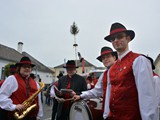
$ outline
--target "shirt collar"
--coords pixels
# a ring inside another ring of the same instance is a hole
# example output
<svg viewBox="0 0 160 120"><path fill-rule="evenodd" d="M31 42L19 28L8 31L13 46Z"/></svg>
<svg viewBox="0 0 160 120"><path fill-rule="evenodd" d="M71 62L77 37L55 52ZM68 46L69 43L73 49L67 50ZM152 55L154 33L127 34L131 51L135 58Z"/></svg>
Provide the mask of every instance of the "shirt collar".
<svg viewBox="0 0 160 120"><path fill-rule="evenodd" d="M127 50L127 51L122 54L123 55L118 55L118 59L120 60L127 55L130 51L131 50Z"/></svg>

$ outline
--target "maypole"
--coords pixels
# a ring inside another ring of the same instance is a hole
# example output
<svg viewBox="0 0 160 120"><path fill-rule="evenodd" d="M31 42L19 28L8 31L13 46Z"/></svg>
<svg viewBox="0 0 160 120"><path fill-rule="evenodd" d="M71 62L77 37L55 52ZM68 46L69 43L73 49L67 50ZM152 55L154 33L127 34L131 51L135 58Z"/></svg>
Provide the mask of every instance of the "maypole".
<svg viewBox="0 0 160 120"><path fill-rule="evenodd" d="M75 49L75 55L76 65L77 67L77 50L78 44L76 42L76 36L79 32L79 30L76 24L75 23L74 21L70 28L70 31L71 33L74 37L74 42L73 46Z"/></svg>

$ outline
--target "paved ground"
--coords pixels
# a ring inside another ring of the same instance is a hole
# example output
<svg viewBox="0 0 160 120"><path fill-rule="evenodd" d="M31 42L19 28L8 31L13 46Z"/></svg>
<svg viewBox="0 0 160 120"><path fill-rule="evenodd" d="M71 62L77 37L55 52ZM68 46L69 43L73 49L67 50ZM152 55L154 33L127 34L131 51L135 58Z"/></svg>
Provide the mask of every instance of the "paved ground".
<svg viewBox="0 0 160 120"><path fill-rule="evenodd" d="M49 106L44 103L43 102L43 106L44 116L40 119L43 120L51 120L52 109L52 105Z"/></svg>

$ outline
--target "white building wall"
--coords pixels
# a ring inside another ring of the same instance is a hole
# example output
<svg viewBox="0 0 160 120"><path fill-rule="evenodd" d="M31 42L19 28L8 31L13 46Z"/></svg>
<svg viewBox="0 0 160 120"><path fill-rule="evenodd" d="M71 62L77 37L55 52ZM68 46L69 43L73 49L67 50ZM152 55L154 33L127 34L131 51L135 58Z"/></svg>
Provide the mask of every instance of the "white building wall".
<svg viewBox="0 0 160 120"><path fill-rule="evenodd" d="M44 72L40 71L33 71L31 72L37 75L39 75L40 79L41 77L42 82L46 83L44 84L49 84L53 82L54 80L53 74L51 73ZM37 78L36 78L37 80L39 79Z"/></svg>

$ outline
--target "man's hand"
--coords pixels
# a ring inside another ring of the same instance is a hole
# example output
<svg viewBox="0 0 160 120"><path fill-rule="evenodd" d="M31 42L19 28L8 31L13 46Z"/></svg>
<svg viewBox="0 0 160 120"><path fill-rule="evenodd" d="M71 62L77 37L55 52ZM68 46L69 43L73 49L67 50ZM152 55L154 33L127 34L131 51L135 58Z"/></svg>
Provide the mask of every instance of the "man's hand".
<svg viewBox="0 0 160 120"><path fill-rule="evenodd" d="M20 104L16 105L16 110L21 113L24 113L22 112L26 110L26 109L24 105Z"/></svg>
<svg viewBox="0 0 160 120"><path fill-rule="evenodd" d="M66 99L62 98L55 97L55 98L58 102L59 103L65 102L65 100Z"/></svg>
<svg viewBox="0 0 160 120"><path fill-rule="evenodd" d="M77 101L81 99L80 95L74 95L73 99L74 97L74 101Z"/></svg>

